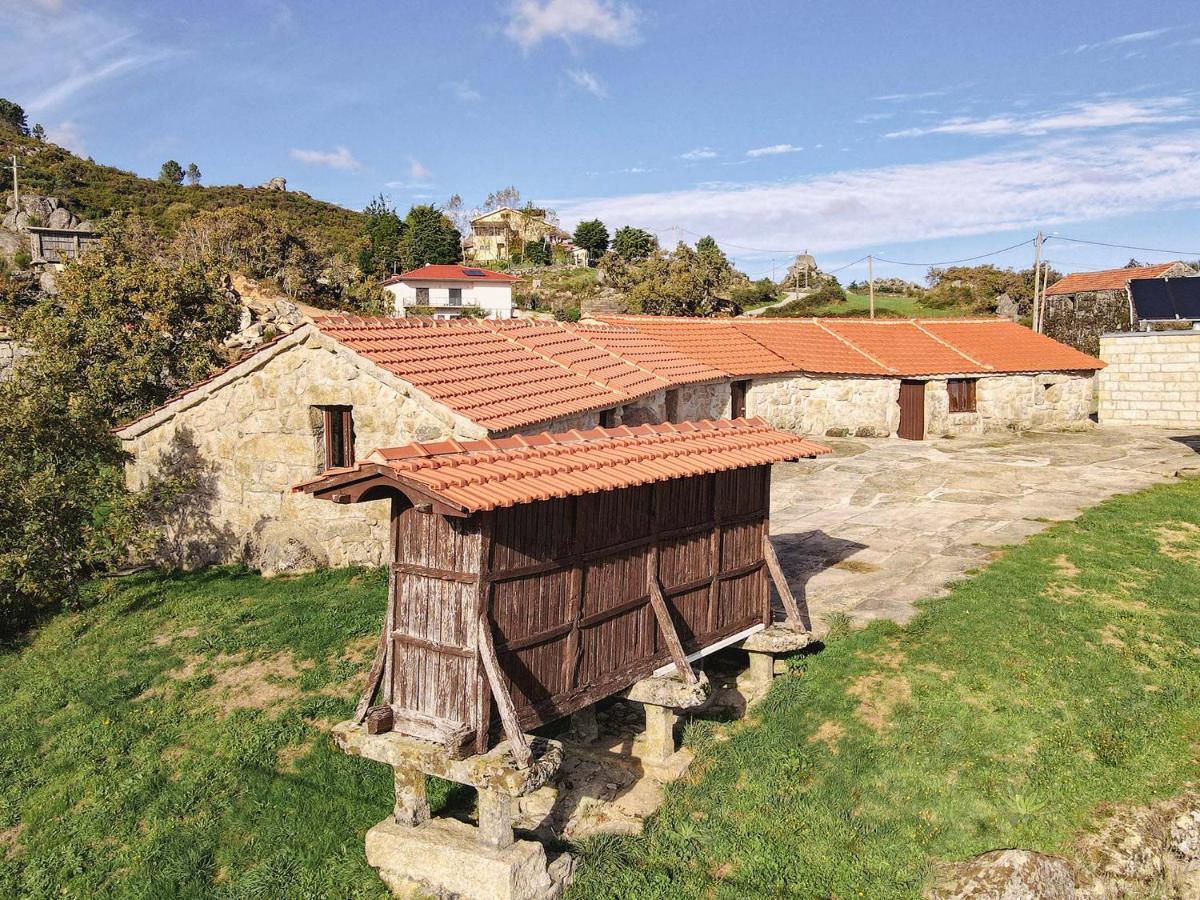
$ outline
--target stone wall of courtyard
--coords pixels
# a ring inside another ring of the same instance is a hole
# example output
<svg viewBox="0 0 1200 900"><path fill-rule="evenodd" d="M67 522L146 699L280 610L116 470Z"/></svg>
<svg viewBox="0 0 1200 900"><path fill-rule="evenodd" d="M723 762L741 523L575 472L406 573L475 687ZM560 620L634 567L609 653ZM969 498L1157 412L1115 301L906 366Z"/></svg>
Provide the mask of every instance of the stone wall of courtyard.
<svg viewBox="0 0 1200 900"><path fill-rule="evenodd" d="M815 435L852 435L862 437L883 437L894 433L899 423L899 379L871 378L790 376L754 379L746 393L746 415L761 417L774 427L793 433Z"/></svg>
<svg viewBox="0 0 1200 900"><path fill-rule="evenodd" d="M1144 333L1107 334L1100 338L1100 357L1109 365L1099 373L1099 420L1101 424L1140 425L1190 429L1200 428L1200 331L1164 331Z"/></svg>

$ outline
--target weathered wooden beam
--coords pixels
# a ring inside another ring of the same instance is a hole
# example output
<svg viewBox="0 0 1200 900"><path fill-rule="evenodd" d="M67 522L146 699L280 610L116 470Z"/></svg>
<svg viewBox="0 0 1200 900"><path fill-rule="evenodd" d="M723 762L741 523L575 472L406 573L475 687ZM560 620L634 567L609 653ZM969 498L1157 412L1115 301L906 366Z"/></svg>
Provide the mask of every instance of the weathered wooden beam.
<svg viewBox="0 0 1200 900"><path fill-rule="evenodd" d="M467 658L473 658L475 654L471 648L455 645L414 636L399 630L392 630L391 637L400 643L420 649Z"/></svg>
<svg viewBox="0 0 1200 900"><path fill-rule="evenodd" d="M531 752L522 730L519 725L515 705L504 681L494 647L490 622L485 611L479 621L479 644L480 656L506 736L511 746L515 761L520 768L527 768L531 761Z"/></svg>
<svg viewBox="0 0 1200 900"><path fill-rule="evenodd" d="M389 588L388 608L385 612L385 620L372 664L369 670L365 686L355 709L354 719L355 723L362 723L373 700L384 672L385 662L388 652L389 625L391 620L392 592Z"/></svg>
<svg viewBox="0 0 1200 900"><path fill-rule="evenodd" d="M465 749L470 743L474 730L465 724L411 710L393 709L393 730L405 735L438 744L444 746L452 758L462 758L465 754Z"/></svg>
<svg viewBox="0 0 1200 900"><path fill-rule="evenodd" d="M392 563L392 571L404 574L416 575L433 579L452 581L462 583L475 584L478 580L478 574L464 572L410 563Z"/></svg>
<svg viewBox="0 0 1200 900"><path fill-rule="evenodd" d="M808 627L803 618L797 601L783 572L775 551L768 535L764 532L763 541L763 553L768 569L784 608L786 622L808 630Z"/></svg>
<svg viewBox="0 0 1200 900"><path fill-rule="evenodd" d="M652 571L649 578L649 587L651 603L659 626L680 676L687 684L696 684L698 679L688 662L679 637L674 625L656 574Z"/></svg>

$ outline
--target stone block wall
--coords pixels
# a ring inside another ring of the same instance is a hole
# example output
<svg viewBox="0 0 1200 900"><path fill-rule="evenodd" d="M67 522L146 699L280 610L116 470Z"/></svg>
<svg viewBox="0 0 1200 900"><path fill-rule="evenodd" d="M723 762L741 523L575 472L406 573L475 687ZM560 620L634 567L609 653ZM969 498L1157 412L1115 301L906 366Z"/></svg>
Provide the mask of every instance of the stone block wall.
<svg viewBox="0 0 1200 900"><path fill-rule="evenodd" d="M931 379L925 386L926 432L929 436L1035 430L1070 430L1091 427L1090 415L1094 379L1088 374L1062 373L983 376L976 381L976 412L950 413L946 379Z"/></svg>
<svg viewBox="0 0 1200 900"><path fill-rule="evenodd" d="M4 381L11 377L12 371L21 358L29 355L30 351L25 347L16 342L6 333L0 333L0 382Z"/></svg>
<svg viewBox="0 0 1200 900"><path fill-rule="evenodd" d="M682 386L677 389L676 412L676 422L724 419L729 418L731 411L731 391L728 381L719 383Z"/></svg>
<svg viewBox="0 0 1200 900"><path fill-rule="evenodd" d="M1043 334L1090 355L1097 355L1100 335L1107 332L1128 331L1131 326L1129 295L1125 289L1096 291L1045 297Z"/></svg>
<svg viewBox="0 0 1200 900"><path fill-rule="evenodd" d="M1200 429L1200 331L1165 331L1104 335L1100 340L1100 357L1109 365L1099 373L1099 420L1101 424L1142 425L1186 429Z"/></svg>
<svg viewBox="0 0 1200 900"><path fill-rule="evenodd" d="M899 423L899 379L873 378L787 376L753 379L746 393L746 414L751 417L760 416L775 428L799 434L822 435L852 435L866 437L882 437L894 433Z"/></svg>
<svg viewBox="0 0 1200 900"><path fill-rule="evenodd" d="M356 456L361 459L377 448L422 440L483 437L482 429L435 406L420 395L406 395L403 384L355 363L347 350L313 332L283 349L267 348L258 365L236 370L186 396L165 411L127 429L122 435L126 449L134 455L126 470L128 486L136 490L164 471L187 470L199 483L181 506L189 511L165 529L162 561L186 567L241 561L268 572L332 566L381 564L388 550L387 502L342 506L289 491L292 485L315 476L324 464L319 415L314 406L352 405Z"/></svg>

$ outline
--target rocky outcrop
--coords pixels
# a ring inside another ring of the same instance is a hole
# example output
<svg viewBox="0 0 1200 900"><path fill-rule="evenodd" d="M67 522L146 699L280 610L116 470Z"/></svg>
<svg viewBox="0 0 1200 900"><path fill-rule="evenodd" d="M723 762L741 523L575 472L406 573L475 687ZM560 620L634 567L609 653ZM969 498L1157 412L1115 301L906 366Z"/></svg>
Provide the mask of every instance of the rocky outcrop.
<svg viewBox="0 0 1200 900"><path fill-rule="evenodd" d="M1020 849L995 850L961 863L947 866L936 884L923 894L926 900L1074 900L1076 895L1072 869L1066 861L1057 857Z"/></svg>
<svg viewBox="0 0 1200 900"><path fill-rule="evenodd" d="M5 204L6 214L0 222L0 226L10 231L22 231L29 227L47 227L68 230L91 230L91 223L80 219L62 204L59 198L27 194L22 194L18 209L11 194L6 199Z"/></svg>
<svg viewBox="0 0 1200 900"><path fill-rule="evenodd" d="M241 316L237 330L224 341L225 346L234 349L251 349L279 334L289 333L308 319L296 305L285 298L263 287L259 282L237 273L231 273L226 280L227 289L236 296L242 306Z"/></svg>
<svg viewBox="0 0 1200 900"><path fill-rule="evenodd" d="M271 178L257 187L264 190L285 192L287 191L286 178L279 176Z"/></svg>

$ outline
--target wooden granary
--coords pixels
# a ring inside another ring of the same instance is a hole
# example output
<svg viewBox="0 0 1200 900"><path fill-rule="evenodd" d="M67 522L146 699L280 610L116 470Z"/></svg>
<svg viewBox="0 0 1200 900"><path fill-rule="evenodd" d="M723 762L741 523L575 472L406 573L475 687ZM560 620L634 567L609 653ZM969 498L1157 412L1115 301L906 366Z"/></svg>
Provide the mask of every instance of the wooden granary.
<svg viewBox="0 0 1200 900"><path fill-rule="evenodd" d="M484 754L506 737L519 766L529 755L524 732L581 709L674 664L683 678L694 677L688 661L761 629L771 621L768 566L775 563L767 539L771 464L829 452L825 448L752 419L610 428L464 442L446 441L379 450L352 467L330 470L294 489L341 504L390 499L392 552L386 620L370 680L358 707L359 722L374 701L390 708L395 732L441 745L453 755Z"/></svg>

